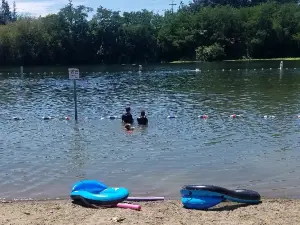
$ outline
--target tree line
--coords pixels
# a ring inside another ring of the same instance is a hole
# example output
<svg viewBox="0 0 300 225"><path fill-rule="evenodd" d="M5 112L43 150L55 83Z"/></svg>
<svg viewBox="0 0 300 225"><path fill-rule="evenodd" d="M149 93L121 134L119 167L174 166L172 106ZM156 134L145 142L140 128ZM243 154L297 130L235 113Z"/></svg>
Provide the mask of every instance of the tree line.
<svg viewBox="0 0 300 225"><path fill-rule="evenodd" d="M71 1L57 13L37 18L17 15L15 3L12 11L5 0L2 0L0 15L0 65L35 65L98 64L102 63L109 64L167 62L177 60L193 60L208 61L228 59L253 58L295 57L300 55L300 6L296 1L288 0L269 1L253 0L196 0L185 5L181 3L179 9L173 13L167 10L163 15L146 10L122 13L101 7L97 8L92 18L88 20L88 15L94 10L82 5L75 7Z"/></svg>

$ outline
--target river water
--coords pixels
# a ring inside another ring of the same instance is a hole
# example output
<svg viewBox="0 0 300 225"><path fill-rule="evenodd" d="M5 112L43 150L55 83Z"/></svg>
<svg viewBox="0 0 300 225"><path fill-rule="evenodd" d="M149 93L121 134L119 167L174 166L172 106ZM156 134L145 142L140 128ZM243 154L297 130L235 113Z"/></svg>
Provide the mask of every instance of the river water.
<svg viewBox="0 0 300 225"><path fill-rule="evenodd" d="M78 105L78 124L74 120L73 83L68 79L67 67L54 67L24 68L24 80L17 74L18 68L2 68L0 78L0 191L0 198L16 199L23 198L43 199L48 198L67 198L74 183L81 179L97 179L111 186L126 186L133 195L152 195L179 198L179 191L182 186L188 184L205 184L218 185L229 188L247 188L255 190L267 197L300 197L299 185L300 181L300 121L297 117L300 112L299 97L300 75L300 63L295 61L285 62L283 71L278 70L279 61L236 63L232 62L174 65L154 65L144 66L142 73L138 73L138 66L102 66L80 67L81 79L77 83ZM149 126L145 128L136 126L135 131L131 134L124 132L119 119L111 120L106 117L113 115L120 116L128 104L132 107L134 119L138 116L141 110L146 110L149 120ZM210 117L206 120L197 117L205 113ZM234 113L242 116L234 119L228 117ZM53 120L45 121L42 116L52 116ZM167 115L177 115L176 119L168 119ZM12 120L13 117L21 117L19 121ZM274 117L264 118L265 114ZM65 120L66 115L70 117L69 121ZM196 67L202 71L196 72Z"/></svg>

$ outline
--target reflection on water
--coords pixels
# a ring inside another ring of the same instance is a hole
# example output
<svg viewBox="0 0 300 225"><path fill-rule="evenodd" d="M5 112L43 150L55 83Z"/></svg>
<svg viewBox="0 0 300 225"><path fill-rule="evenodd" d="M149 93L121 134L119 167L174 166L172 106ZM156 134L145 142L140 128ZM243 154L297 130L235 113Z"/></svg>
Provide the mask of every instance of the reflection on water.
<svg viewBox="0 0 300 225"><path fill-rule="evenodd" d="M272 70L259 68L277 68L279 63L271 62L261 63L245 63L208 64L188 65L143 66L143 73L138 73L136 68L89 67L84 70L89 72L78 82L78 124L73 121L74 108L72 83L67 78L66 74L55 72L56 68L47 68L48 75L27 74L23 80L15 76L0 76L0 120L1 124L0 137L0 198L24 198L67 197L73 184L80 179L95 179L100 180L112 186L127 186L133 195L155 194L178 197L181 186L192 183L221 185L230 188L244 187L256 189L266 196L281 196L286 195L296 197L299 193L297 186L300 180L299 171L299 130L300 121L296 115L300 113L298 92L300 83L299 70ZM131 105L135 119L142 110L146 110L150 122L148 127L137 127L133 133L124 132L119 119L111 120L106 118L111 115L121 115L126 105ZM233 113L244 115L236 119L228 118ZM204 114L210 115L206 121L197 117ZM53 120L43 121L42 116L53 116ZM167 119L167 115L177 115L176 119ZM289 62L291 67L297 67L296 62ZM222 68L232 68L232 71L221 71ZM14 122L13 117L25 118ZM195 68L201 68L202 72L194 72ZM35 73L42 69L30 68ZM63 120L65 116L70 116L70 121Z"/></svg>
<svg viewBox="0 0 300 225"><path fill-rule="evenodd" d="M74 173L77 179L84 179L85 175L83 168L84 168L86 151L84 145L84 137L81 133L81 128L77 125L79 124L75 123L74 126L71 139L70 142L70 149L68 152L71 156L70 160L72 165L71 169Z"/></svg>

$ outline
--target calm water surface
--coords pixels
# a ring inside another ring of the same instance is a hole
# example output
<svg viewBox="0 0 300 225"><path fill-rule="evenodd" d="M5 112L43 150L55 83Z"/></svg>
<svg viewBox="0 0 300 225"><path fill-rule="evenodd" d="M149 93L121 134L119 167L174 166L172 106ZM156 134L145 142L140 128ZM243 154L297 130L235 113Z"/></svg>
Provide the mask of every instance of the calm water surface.
<svg viewBox="0 0 300 225"><path fill-rule="evenodd" d="M137 73L137 67L132 66L114 67L81 67L82 78L78 83L78 102L79 120L77 124L73 120L74 108L72 82L68 80L67 68L25 68L26 75L23 81L18 75L14 75L17 69L3 68L0 77L0 198L41 198L68 197L72 184L81 179L95 179L100 180L111 186L126 186L133 195L156 195L179 198L179 189L186 184L208 184L219 185L229 188L248 188L260 191L262 195L269 197L300 197L300 119L296 119L300 111L300 63L290 61L284 63L290 69L280 72L277 68L280 62L200 64L145 66L142 73ZM125 105L131 105L135 119L142 109L146 110L150 122L147 128L136 127L135 131L131 134L124 132L120 120L107 120L108 115L122 115ZM232 119L228 118L232 113L243 114L242 118ZM52 116L56 119L48 121L41 120L43 116ZM209 120L201 120L198 115L209 114ZM177 119L167 119L167 115L176 115ZM21 117L25 120L13 121L13 117ZM276 118L265 119L264 115L272 115ZM70 116L70 121L63 120L64 116ZM201 72L191 71L200 68Z"/></svg>

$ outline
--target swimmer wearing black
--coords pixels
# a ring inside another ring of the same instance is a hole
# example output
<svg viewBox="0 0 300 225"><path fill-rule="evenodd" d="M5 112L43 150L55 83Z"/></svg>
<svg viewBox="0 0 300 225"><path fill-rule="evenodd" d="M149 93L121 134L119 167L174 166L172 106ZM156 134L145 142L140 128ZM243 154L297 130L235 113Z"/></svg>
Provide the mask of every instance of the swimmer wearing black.
<svg viewBox="0 0 300 225"><path fill-rule="evenodd" d="M139 125L148 125L148 120L145 114L145 111L141 111L141 114L139 118L137 118L137 121Z"/></svg>
<svg viewBox="0 0 300 225"><path fill-rule="evenodd" d="M131 108L129 107L126 108L126 113L122 115L122 122L126 123L131 124L135 121L134 120L131 114Z"/></svg>

